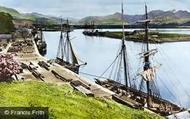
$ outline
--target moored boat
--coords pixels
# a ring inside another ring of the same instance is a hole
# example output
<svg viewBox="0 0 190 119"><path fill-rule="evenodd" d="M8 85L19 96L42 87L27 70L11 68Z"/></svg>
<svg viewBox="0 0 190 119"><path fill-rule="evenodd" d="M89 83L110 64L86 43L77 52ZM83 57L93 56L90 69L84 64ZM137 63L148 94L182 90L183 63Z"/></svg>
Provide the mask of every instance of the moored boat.
<svg viewBox="0 0 190 119"><path fill-rule="evenodd" d="M39 29L39 31L36 31L35 28L32 32L32 33L34 36L34 40L37 46L39 53L44 56L46 54L47 50L47 46L46 42L44 38L42 29Z"/></svg>
<svg viewBox="0 0 190 119"><path fill-rule="evenodd" d="M85 65L88 63L79 64L79 59L77 58L75 52L74 54L73 46L72 46L69 33L72 31L70 25L69 26L69 22L67 19L67 23L64 25L64 29L63 27L62 20L61 23L61 32L59 44L58 49L57 55L55 61L57 63L62 66L63 66L68 69L78 74L79 74L79 70L80 66ZM65 32L65 35L63 35L63 32Z"/></svg>
<svg viewBox="0 0 190 119"><path fill-rule="evenodd" d="M111 66L116 67L117 71L114 73L112 68L111 73L111 74L115 74L113 79L108 78L107 80L96 79L96 83L116 93L117 94L113 95L113 99L120 103L125 104L131 107L136 108L147 108L147 109L159 114L163 116L166 116L180 112L185 110L186 109L172 102L162 98L159 89L157 88L155 83L156 79L156 72L160 66L152 66L150 58L152 56L158 52L157 49L150 49L149 46L148 27L150 20L148 19L147 6L145 6L145 16L146 18L140 23L144 23L145 29L144 30L145 34L143 42L144 46L143 53L140 53L141 57L144 61L143 62L143 66L142 71L138 74L141 78L131 79L130 76L130 70L129 66L127 50L126 50L127 45L125 43L125 39L126 37L124 31L124 22L122 23L123 25L123 38L122 38L120 50L114 61L109 67L110 68ZM122 6L122 20L124 20L123 15L123 3ZM121 70L123 70L123 73L121 73ZM124 81L120 81L123 80L124 78Z"/></svg>

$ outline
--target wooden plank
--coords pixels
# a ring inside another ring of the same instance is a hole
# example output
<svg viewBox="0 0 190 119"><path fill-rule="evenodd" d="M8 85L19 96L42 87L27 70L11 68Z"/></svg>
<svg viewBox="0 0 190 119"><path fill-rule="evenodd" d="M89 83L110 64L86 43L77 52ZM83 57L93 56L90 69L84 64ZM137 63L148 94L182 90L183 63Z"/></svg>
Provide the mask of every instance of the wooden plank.
<svg viewBox="0 0 190 119"><path fill-rule="evenodd" d="M57 73L57 72L53 70L51 71L55 77L62 80L62 81L69 82L73 80L71 79L67 79Z"/></svg>
<svg viewBox="0 0 190 119"><path fill-rule="evenodd" d="M81 86L76 86L73 88L80 92L88 96L94 96L94 95L91 91L80 85Z"/></svg>
<svg viewBox="0 0 190 119"><path fill-rule="evenodd" d="M79 80L73 80L72 82L71 80L71 84L74 88L74 86L79 86L80 85L86 88L86 89L90 89L90 86L86 84Z"/></svg>
<svg viewBox="0 0 190 119"><path fill-rule="evenodd" d="M138 103L129 99L127 100L128 99L124 99L115 94L115 95L112 96L112 99L119 103L124 104L122 105L126 105L133 108L140 108L143 106Z"/></svg>

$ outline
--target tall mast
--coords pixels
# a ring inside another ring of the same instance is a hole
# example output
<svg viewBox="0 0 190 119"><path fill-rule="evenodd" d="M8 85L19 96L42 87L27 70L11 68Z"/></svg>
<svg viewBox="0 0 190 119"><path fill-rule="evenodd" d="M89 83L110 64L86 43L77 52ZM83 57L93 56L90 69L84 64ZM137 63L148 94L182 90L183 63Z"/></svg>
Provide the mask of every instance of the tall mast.
<svg viewBox="0 0 190 119"><path fill-rule="evenodd" d="M43 25L42 27L42 21L40 24L40 29L39 27L40 33L40 39L42 42L43 38L43 33L42 29Z"/></svg>
<svg viewBox="0 0 190 119"><path fill-rule="evenodd" d="M69 52L71 47L70 46L70 40L69 31L70 33L69 22L67 18L66 24L65 31L66 29L66 33L67 47L67 57L66 55L67 59L67 62L69 62L70 53ZM72 64L73 64L73 63L72 62Z"/></svg>
<svg viewBox="0 0 190 119"><path fill-rule="evenodd" d="M123 1L121 6L122 8L122 31L123 35L122 40L122 52L123 56L124 70L124 75L126 87L128 87L128 79L127 72L127 68L126 63L127 65L126 60L126 51L125 38L125 33L124 28L125 30L124 23L124 14L123 3Z"/></svg>
<svg viewBox="0 0 190 119"><path fill-rule="evenodd" d="M148 16L147 5L145 3L145 20L146 18L145 27L145 37L146 47L147 49L145 50L149 51L149 45L148 32L148 27L149 23ZM149 60L149 57L146 58Z"/></svg>
<svg viewBox="0 0 190 119"><path fill-rule="evenodd" d="M67 20L66 27L67 39L69 42L69 33L70 31L68 18Z"/></svg>
<svg viewBox="0 0 190 119"><path fill-rule="evenodd" d="M69 58L71 55L71 58L72 58L71 62L73 65L78 64L78 61L76 56L73 50L72 45L70 39L70 35L69 34L71 30L71 28L69 24L69 20L67 18L66 29L66 38L68 45L67 43L68 48L67 46L68 50L68 52L67 57L67 59L68 57L67 62L69 62ZM69 50L71 53L72 54L70 55Z"/></svg>
<svg viewBox="0 0 190 119"><path fill-rule="evenodd" d="M60 59L64 60L64 48L63 50L64 43L63 36L63 32L62 19L61 20L61 31L59 43L58 48L57 54L57 58L62 58ZM60 55L61 52L61 57Z"/></svg>
<svg viewBox="0 0 190 119"><path fill-rule="evenodd" d="M61 18L61 32L60 39L61 51L61 56L62 60L64 60L64 56L63 47L64 42L63 39L63 23L62 25L63 22Z"/></svg>
<svg viewBox="0 0 190 119"><path fill-rule="evenodd" d="M145 37L144 41L146 45L146 51L148 54L149 50L149 45L148 30L148 26L150 21L148 19L147 5L145 3L145 20L146 18L145 23ZM148 80L146 81L147 93L147 104L148 108L151 107L151 96L150 81ZM149 54L148 56L145 52L144 59L145 64L144 67L144 71L148 70L149 68L150 70L150 65Z"/></svg>
<svg viewBox="0 0 190 119"><path fill-rule="evenodd" d="M63 30L62 19L61 20L61 34L60 38L62 39L63 37Z"/></svg>

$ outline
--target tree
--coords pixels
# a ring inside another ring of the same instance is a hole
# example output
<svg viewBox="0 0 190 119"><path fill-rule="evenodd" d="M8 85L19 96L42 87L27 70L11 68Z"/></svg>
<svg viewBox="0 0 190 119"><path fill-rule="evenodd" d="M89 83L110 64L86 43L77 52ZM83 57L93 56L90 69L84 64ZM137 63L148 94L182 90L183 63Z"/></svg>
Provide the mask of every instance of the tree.
<svg viewBox="0 0 190 119"><path fill-rule="evenodd" d="M0 27L1 25L0 29L0 33L10 33L14 32L15 28L14 27L13 20L12 22L13 18L10 14L2 12L0 12Z"/></svg>
<svg viewBox="0 0 190 119"><path fill-rule="evenodd" d="M9 79L14 75L21 73L22 69L19 63L14 59L14 55L12 54L0 54L0 80L2 80L0 81Z"/></svg>

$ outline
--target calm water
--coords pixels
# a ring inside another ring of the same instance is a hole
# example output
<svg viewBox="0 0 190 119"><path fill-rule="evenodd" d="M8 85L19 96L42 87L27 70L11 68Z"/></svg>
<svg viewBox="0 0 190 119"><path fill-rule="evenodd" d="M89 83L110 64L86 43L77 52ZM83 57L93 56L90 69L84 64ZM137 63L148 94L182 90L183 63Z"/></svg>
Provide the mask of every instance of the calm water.
<svg viewBox="0 0 190 119"><path fill-rule="evenodd" d="M150 59L152 59L152 63L156 65L161 64L161 66L158 71L157 75L158 79L157 80L157 84L161 93L162 97L170 100L178 104L186 107L190 107L190 69L189 71L190 65L190 42L180 42L178 43L172 43L156 44L158 45L153 44L149 47L153 48L157 48L158 52L155 56ZM80 72L87 73L95 75L100 76L105 70L113 61L119 49L120 45L120 40L112 39L108 38L94 37L88 37L83 35L82 32L84 30L76 30L71 33L72 44L78 57L89 64L86 66L81 68ZM126 42L127 46L128 56L128 60L130 64L130 69L131 77L134 77L138 72L139 67L142 67L141 59L139 55L142 51L142 43ZM59 38L60 32L46 32L44 33L47 44L48 44L46 57L52 59L56 57ZM157 30L161 32L173 33L186 34L190 34L190 29L152 29ZM93 80L95 78L88 75L80 74ZM173 95L170 93L172 91Z"/></svg>

